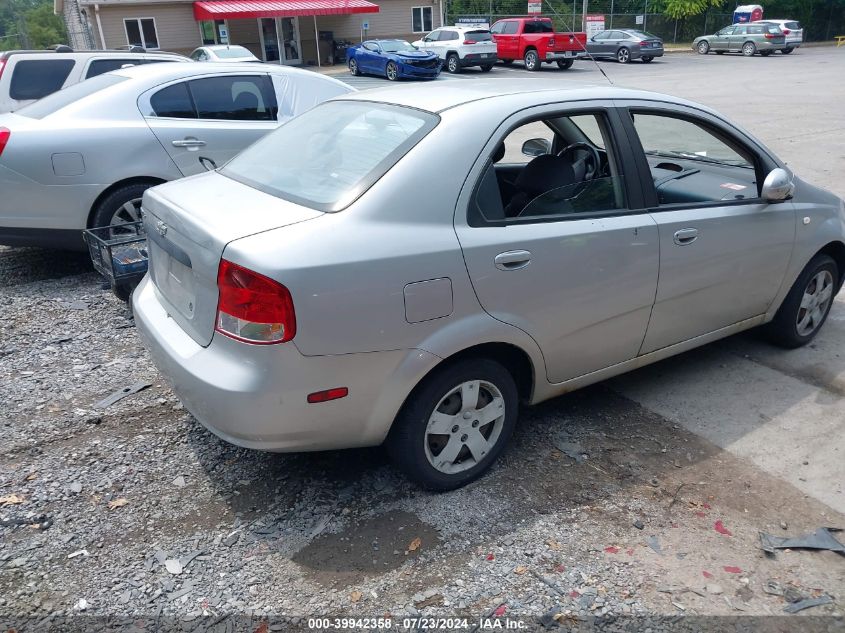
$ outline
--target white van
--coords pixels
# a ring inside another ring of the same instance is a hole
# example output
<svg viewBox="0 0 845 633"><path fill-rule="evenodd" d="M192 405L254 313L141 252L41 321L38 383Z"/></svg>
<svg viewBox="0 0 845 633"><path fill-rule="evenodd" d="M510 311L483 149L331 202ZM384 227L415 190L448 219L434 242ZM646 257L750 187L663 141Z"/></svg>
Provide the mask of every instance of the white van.
<svg viewBox="0 0 845 633"><path fill-rule="evenodd" d="M160 62L190 61L186 57L171 53L137 52L133 50L73 52L69 47L57 47L57 50L35 51L12 51L0 52L0 114L16 110L60 89L97 75L127 66Z"/></svg>

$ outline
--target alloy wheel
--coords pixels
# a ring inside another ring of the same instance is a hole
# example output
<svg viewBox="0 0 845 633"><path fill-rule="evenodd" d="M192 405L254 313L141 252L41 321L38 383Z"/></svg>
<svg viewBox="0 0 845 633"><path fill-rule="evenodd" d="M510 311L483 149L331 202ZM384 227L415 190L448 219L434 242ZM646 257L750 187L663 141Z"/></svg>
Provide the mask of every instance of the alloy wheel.
<svg viewBox="0 0 845 633"><path fill-rule="evenodd" d="M353 59L349 61L349 69L351 74L357 76L359 73L358 66L356 60Z"/></svg>
<svg viewBox="0 0 845 633"><path fill-rule="evenodd" d="M626 48L623 47L618 50L617 55L617 59L619 63L627 63L630 59L630 51Z"/></svg>
<svg viewBox="0 0 845 633"><path fill-rule="evenodd" d="M136 235L137 231L134 227L122 226L141 220L141 208L142 198L135 198L128 201L116 209L109 222L111 237L119 237Z"/></svg>
<svg viewBox="0 0 845 633"><path fill-rule="evenodd" d="M707 41L703 41L698 44L698 45L697 49L699 54L707 54L709 51L709 45Z"/></svg>
<svg viewBox="0 0 845 633"><path fill-rule="evenodd" d="M833 296L833 275L827 270L821 270L811 278L804 291L796 319L796 329L799 335L803 337L809 336L819 328L824 319Z"/></svg>
<svg viewBox="0 0 845 633"><path fill-rule="evenodd" d="M398 70L394 62L389 62L386 67L386 73L388 80L393 81L397 80L398 74Z"/></svg>
<svg viewBox="0 0 845 633"><path fill-rule="evenodd" d="M458 58L454 55L450 55L447 60L447 68L450 73L456 73L459 69Z"/></svg>
<svg viewBox="0 0 845 633"><path fill-rule="evenodd" d="M440 401L429 418L425 435L425 454L428 461L436 470L448 474L460 473L476 466L493 450L502 432L506 413L505 402L500 390L491 381L473 380L461 383L448 392Z"/></svg>
<svg viewBox="0 0 845 633"><path fill-rule="evenodd" d="M536 52L532 51L528 51L525 55L524 59L524 63L527 70L532 71L536 70L539 64L539 61Z"/></svg>
<svg viewBox="0 0 845 633"><path fill-rule="evenodd" d="M756 50L755 44L748 42L743 45L742 50L742 54L745 56L753 56Z"/></svg>

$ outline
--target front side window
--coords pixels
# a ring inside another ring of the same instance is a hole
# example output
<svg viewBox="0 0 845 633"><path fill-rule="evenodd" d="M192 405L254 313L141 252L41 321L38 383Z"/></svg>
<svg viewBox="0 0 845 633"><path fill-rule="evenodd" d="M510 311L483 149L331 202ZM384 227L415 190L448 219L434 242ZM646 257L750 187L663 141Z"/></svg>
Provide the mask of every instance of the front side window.
<svg viewBox="0 0 845 633"><path fill-rule="evenodd" d="M60 90L76 63L73 59L51 59L49 60L21 60L15 65L10 84L10 98L17 100L35 100Z"/></svg>
<svg viewBox="0 0 845 633"><path fill-rule="evenodd" d="M427 32L432 29L432 9L431 5L426 7L412 7L412 30L414 33Z"/></svg>
<svg viewBox="0 0 845 633"><path fill-rule="evenodd" d="M503 34L517 34L519 29L519 23L515 21L509 21L504 24Z"/></svg>
<svg viewBox="0 0 845 633"><path fill-rule="evenodd" d="M123 20L127 39L127 44L131 46L139 46L149 50L158 49L159 45L156 27L154 18L132 18Z"/></svg>
<svg viewBox="0 0 845 633"><path fill-rule="evenodd" d="M506 22L498 22L492 26L490 32L493 34L499 34L503 33Z"/></svg>
<svg viewBox="0 0 845 633"><path fill-rule="evenodd" d="M634 126L644 150L660 205L728 201L757 198L759 194L755 155L736 140L701 122L666 114L633 111L632 115Z"/></svg>
<svg viewBox="0 0 845 633"><path fill-rule="evenodd" d="M625 208L623 181L610 141L608 124L604 114L599 112L584 112L576 114L562 114L527 122L511 130L496 148L478 185L470 207L469 220L471 225L542 222L581 218L590 215L607 213ZM593 142L583 129L589 129L601 139L600 143Z"/></svg>
<svg viewBox="0 0 845 633"><path fill-rule="evenodd" d="M350 101L337 101L325 103L289 121L238 155L223 168L220 173L271 195L322 211L337 211L346 207L366 191L435 127L439 119L436 115L405 107Z"/></svg>
<svg viewBox="0 0 845 633"><path fill-rule="evenodd" d="M277 107L275 95L270 79L265 75L258 76L235 76L213 77L194 80L189 82L189 88L200 119L259 121L272 121L277 119Z"/></svg>

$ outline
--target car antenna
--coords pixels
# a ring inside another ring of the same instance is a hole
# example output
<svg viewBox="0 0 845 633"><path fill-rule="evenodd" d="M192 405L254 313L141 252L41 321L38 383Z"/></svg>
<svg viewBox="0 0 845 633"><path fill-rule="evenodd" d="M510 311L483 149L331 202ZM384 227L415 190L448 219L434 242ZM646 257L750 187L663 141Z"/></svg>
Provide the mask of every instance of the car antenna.
<svg viewBox="0 0 845 633"><path fill-rule="evenodd" d="M611 86L615 86L613 82L598 63L597 61L588 50L585 43L581 43L577 38L572 38L580 44L583 50ZM551 10L552 13L561 20L571 33L575 33L574 27L572 28L564 15L558 13L549 1L550 0L546 0L546 3Z"/></svg>

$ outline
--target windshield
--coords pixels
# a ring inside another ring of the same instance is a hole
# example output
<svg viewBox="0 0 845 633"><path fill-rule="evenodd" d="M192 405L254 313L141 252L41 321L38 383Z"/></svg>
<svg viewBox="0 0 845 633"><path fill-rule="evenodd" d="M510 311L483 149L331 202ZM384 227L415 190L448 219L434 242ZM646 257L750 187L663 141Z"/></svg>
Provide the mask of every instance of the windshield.
<svg viewBox="0 0 845 633"><path fill-rule="evenodd" d="M246 57L253 57L253 54L247 49L241 46L232 46L228 48L218 49L213 49L213 53L218 57L222 59L226 59Z"/></svg>
<svg viewBox="0 0 845 633"><path fill-rule="evenodd" d="M335 211L345 208L366 191L394 165L437 124L439 118L435 115L404 107L367 102L337 101L323 104L288 122L231 160L219 173L269 194L322 211Z"/></svg>
<svg viewBox="0 0 845 633"><path fill-rule="evenodd" d="M491 41L492 37L490 32L486 30L477 30L475 31L467 31L465 34L465 38L476 42Z"/></svg>
<svg viewBox="0 0 845 633"><path fill-rule="evenodd" d="M111 74L104 74L83 81L51 94L30 105L17 110L16 114L35 119L41 119L98 91L124 81L129 78Z"/></svg>
<svg viewBox="0 0 845 633"><path fill-rule="evenodd" d="M388 41L379 42L384 52L400 52L413 51L417 50L412 45L405 41L399 40L394 40Z"/></svg>

